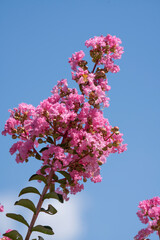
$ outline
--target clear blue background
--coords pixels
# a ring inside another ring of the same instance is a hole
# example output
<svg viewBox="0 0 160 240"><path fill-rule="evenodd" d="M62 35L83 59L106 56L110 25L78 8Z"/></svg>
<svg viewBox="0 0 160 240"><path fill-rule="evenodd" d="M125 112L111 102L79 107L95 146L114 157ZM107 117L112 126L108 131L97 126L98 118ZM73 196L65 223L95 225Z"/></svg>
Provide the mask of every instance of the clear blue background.
<svg viewBox="0 0 160 240"><path fill-rule="evenodd" d="M111 99L109 108L105 110L105 116L113 126L118 125L124 134L124 139L128 146L128 151L120 155L116 154L112 155L102 169L103 182L97 184L87 183L84 192L79 194L83 196L83 201L87 203L87 207L81 214L86 230L72 239L77 240L89 240L99 239L103 240L132 239L142 227L136 215L139 201L160 195L159 183L160 179L160 159L159 155L160 143L160 79L159 75L160 65L160 0L74 0L48 0L44 1L40 0L29 1L19 0L0 0L0 116L0 130L2 131L6 120L9 116L8 109L15 107L22 101L37 106L42 100L50 95L50 91L57 81L67 77L70 87L77 87L71 79L70 67L67 59L76 51L82 50L87 51L84 45L85 40L95 36L111 34L121 38L125 52L119 62L121 70L118 74L108 74L111 90L109 94ZM0 136L1 160L0 203L5 194L14 191L16 198L22 187L27 186L28 178L39 168L39 163L35 160L22 164L16 164L13 157L8 152L13 141L8 137ZM151 239L159 239L156 235ZM57 240L56 236L52 238Z"/></svg>

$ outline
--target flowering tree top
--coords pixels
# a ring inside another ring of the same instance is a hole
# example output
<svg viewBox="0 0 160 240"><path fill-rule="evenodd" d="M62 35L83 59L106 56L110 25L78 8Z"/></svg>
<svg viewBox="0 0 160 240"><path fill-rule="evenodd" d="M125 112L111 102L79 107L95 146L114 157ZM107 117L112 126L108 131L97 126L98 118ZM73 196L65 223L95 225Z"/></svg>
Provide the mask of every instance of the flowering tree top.
<svg viewBox="0 0 160 240"><path fill-rule="evenodd" d="M82 50L73 54L69 61L72 71L72 78L79 85L80 93L74 88L69 88L66 79L62 79L52 90L52 95L39 104L37 107L23 103L19 104L19 106L10 111L10 116L5 125L3 135L10 134L16 141L9 150L11 154L16 154L16 163L28 162L29 158L35 158L42 162L41 168L29 180L40 180L44 182L45 186L36 209L32 203L32 209L30 208L31 202L22 199L15 204L27 207L34 212L34 214L30 225L13 213L7 216L22 222L28 226L28 231L25 240L28 240L33 229L39 230L39 228L33 227L42 205L45 198L55 198L62 202L69 199L68 194L75 194L81 191L84 187L83 183L90 179L95 183L101 181L100 168L106 162L106 158L112 153L120 153L126 150L126 144L123 144L122 134L117 126L112 127L107 119L103 115L102 109L109 106L109 100L107 93L110 89L106 75L109 72L115 73L120 70L119 66L114 63L115 59L120 59L124 49L121 45L121 40L114 36L108 35L105 37L103 36L91 38L85 42L86 47L90 49L90 55L94 64L93 69L89 70L87 61L84 59L85 55ZM21 191L20 195L30 192L38 193L36 190L30 187ZM41 226L40 231L49 234L53 234L52 230ZM7 237L13 236L19 236L17 232L10 232L4 235ZM53 207L50 206L45 212L49 212L56 213Z"/></svg>
<svg viewBox="0 0 160 240"><path fill-rule="evenodd" d="M39 169L39 174L48 175L52 169L54 174L59 171L64 171L68 173L69 178L56 189L56 192L62 193L67 198L69 192L74 194L83 189L82 178L84 182L89 178L94 182L101 182L100 167L106 160L110 153L123 152L127 146L122 144L122 135L119 131L118 127L112 127L109 123L108 119L104 118L101 106L109 107L109 100L105 92L111 90L105 74L110 71L115 73L119 71L119 67L114 63L114 59L120 59L124 49L120 45L122 41L114 36L108 35L105 37L101 36L92 38L86 41L85 45L91 48L90 53L94 66L92 71L88 70L87 62L83 59L85 55L83 51L76 52L69 60L72 70L72 79L77 82L81 91L80 95L76 89L68 88L67 80L63 79L53 88L51 96L39 104L36 108L31 105L23 103L16 108L10 111L11 114L5 125L5 130L1 133L4 135L8 134L18 141L14 143L10 150L11 155L17 152L16 157L17 163L22 162L27 162L30 157L34 157L42 161L43 174ZM57 184L57 175L52 181Z"/></svg>

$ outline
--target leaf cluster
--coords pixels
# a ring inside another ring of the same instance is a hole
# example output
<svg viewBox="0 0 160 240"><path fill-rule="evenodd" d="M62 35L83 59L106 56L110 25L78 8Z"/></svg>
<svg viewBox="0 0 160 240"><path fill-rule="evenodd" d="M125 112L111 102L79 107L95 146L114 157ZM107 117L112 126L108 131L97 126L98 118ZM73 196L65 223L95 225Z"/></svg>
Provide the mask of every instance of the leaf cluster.
<svg viewBox="0 0 160 240"><path fill-rule="evenodd" d="M47 177L41 175L35 174L30 177L29 181L36 180L44 182L45 185L44 190L46 187L48 191L40 193L38 189L34 187L30 186L22 189L19 194L19 197L25 194L32 193L40 196L39 201L41 204L42 205L45 199L55 199L62 203L63 203L64 200L62 195L55 192L54 193L53 187L49 189ZM37 216L38 216L39 212L43 212L50 215L53 215L57 213L57 210L50 204L49 204L47 209L40 207L40 209L38 209L38 204L37 207L35 205L31 200L26 198L23 198L15 202L15 205L18 205L28 209L33 212L33 218ZM49 226L45 226L39 225L33 226L29 225L25 218L22 215L13 213L7 213L6 216L23 224L28 227L28 231L35 232L33 231L39 232L44 234L53 235L54 233L51 227ZM23 240L23 238L21 234L16 230L11 231L4 234L2 235L14 240ZM58 172L60 173L68 179L68 181L72 181L71 180L66 172L60 171ZM38 236L38 240L45 240L40 236ZM32 239L35 240L37 239Z"/></svg>

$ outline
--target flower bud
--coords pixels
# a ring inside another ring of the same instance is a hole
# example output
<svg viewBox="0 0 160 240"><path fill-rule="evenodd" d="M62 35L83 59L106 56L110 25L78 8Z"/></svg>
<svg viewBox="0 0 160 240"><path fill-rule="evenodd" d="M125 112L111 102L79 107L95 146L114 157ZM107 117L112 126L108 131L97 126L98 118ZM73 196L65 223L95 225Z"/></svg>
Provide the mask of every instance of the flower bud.
<svg viewBox="0 0 160 240"><path fill-rule="evenodd" d="M95 77L96 79L103 78L105 79L106 77L105 73L102 69L101 71L96 72L96 76Z"/></svg>
<svg viewBox="0 0 160 240"><path fill-rule="evenodd" d="M65 188L64 187L63 191L65 194L69 194L69 190Z"/></svg>
<svg viewBox="0 0 160 240"><path fill-rule="evenodd" d="M17 137L14 133L12 136L12 139L16 139Z"/></svg>
<svg viewBox="0 0 160 240"><path fill-rule="evenodd" d="M103 151L99 151L99 155L102 155L103 153Z"/></svg>
<svg viewBox="0 0 160 240"><path fill-rule="evenodd" d="M118 135L121 133L118 131L116 131L115 134Z"/></svg>
<svg viewBox="0 0 160 240"><path fill-rule="evenodd" d="M48 132L49 136L50 135L53 133L53 129L49 129Z"/></svg>
<svg viewBox="0 0 160 240"><path fill-rule="evenodd" d="M113 144L114 147L118 147L120 144L120 142L118 141L114 141Z"/></svg>
<svg viewBox="0 0 160 240"><path fill-rule="evenodd" d="M119 131L119 127L115 126L116 127L111 128L111 132L113 132L114 133Z"/></svg>
<svg viewBox="0 0 160 240"><path fill-rule="evenodd" d="M110 148L114 145L111 143L110 143L106 146Z"/></svg>
<svg viewBox="0 0 160 240"><path fill-rule="evenodd" d="M108 147L107 146L102 149L104 151L106 151Z"/></svg>
<svg viewBox="0 0 160 240"><path fill-rule="evenodd" d="M105 73L108 73L110 71L106 68L104 68Z"/></svg>
<svg viewBox="0 0 160 240"><path fill-rule="evenodd" d="M40 139L38 139L38 143L40 144L44 142L43 141L40 137Z"/></svg>
<svg viewBox="0 0 160 240"><path fill-rule="evenodd" d="M84 60L82 60L78 62L78 66L83 68L84 67L86 66L88 62Z"/></svg>
<svg viewBox="0 0 160 240"><path fill-rule="evenodd" d="M110 52L113 52L114 53L116 49L116 46L112 46L114 47L110 48Z"/></svg>
<svg viewBox="0 0 160 240"><path fill-rule="evenodd" d="M100 166L104 164L100 161L98 161L98 165Z"/></svg>
<svg viewBox="0 0 160 240"><path fill-rule="evenodd" d="M90 157L94 157L94 154L93 153L89 153Z"/></svg>

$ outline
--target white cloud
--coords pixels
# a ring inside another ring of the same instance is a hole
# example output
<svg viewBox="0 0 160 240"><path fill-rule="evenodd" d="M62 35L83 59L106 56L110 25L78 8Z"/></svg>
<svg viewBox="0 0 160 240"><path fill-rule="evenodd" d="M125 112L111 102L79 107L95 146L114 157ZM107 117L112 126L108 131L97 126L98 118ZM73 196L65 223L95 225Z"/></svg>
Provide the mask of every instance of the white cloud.
<svg viewBox="0 0 160 240"><path fill-rule="evenodd" d="M48 225L52 227L55 235L51 236L41 234L36 232L32 234L32 238L36 237L40 234L46 240L52 240L50 239L59 240L75 240L81 238L81 237L85 231L86 225L83 219L82 213L83 213L86 207L86 200L85 198L83 194L78 194L78 196L73 196L69 201L62 204L55 200L47 200L43 207L47 209L49 203L53 205L58 211L58 213L54 215L49 215L41 212L36 222L36 225L40 224L43 225ZM0 202L5 208L5 212L13 212L18 214L22 214L26 220L31 219L31 215L24 213L24 207L14 206L14 202L19 199L15 196L19 195L15 193L3 193L3 196L0 197ZM0 213L0 232L3 233L8 229L16 229L23 235L26 231L26 227L20 223L6 217L4 213ZM30 211L28 209L27 213ZM84 202L84 198L85 200L85 205Z"/></svg>

